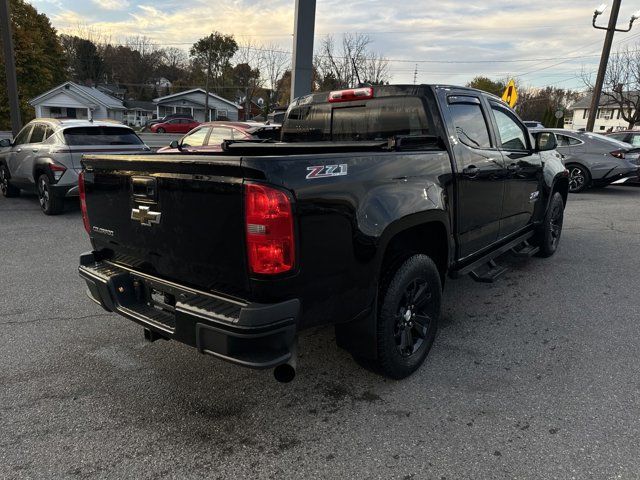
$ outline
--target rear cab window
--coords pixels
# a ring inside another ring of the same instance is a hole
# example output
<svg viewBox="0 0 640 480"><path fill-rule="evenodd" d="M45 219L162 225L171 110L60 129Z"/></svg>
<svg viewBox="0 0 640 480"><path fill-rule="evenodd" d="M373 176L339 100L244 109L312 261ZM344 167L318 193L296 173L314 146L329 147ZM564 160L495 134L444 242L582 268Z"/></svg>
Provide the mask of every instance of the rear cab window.
<svg viewBox="0 0 640 480"><path fill-rule="evenodd" d="M286 142L317 141L384 141L395 136L419 136L431 134L430 124L422 99L415 96L389 96L360 101L337 103L324 103L296 106L289 111L282 130L282 139Z"/></svg>
<svg viewBox="0 0 640 480"><path fill-rule="evenodd" d="M107 145L143 145L142 141L132 130L122 127L94 126L96 127L75 127L66 129L63 133L66 144L70 146L84 146Z"/></svg>

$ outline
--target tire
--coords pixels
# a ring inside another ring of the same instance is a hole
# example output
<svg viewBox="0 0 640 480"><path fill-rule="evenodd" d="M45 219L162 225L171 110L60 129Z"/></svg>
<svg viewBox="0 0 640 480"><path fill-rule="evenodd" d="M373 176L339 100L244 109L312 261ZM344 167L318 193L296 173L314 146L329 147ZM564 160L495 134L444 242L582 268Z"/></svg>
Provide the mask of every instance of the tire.
<svg viewBox="0 0 640 480"><path fill-rule="evenodd" d="M156 131L157 134L162 134L166 133L166 130L163 128L158 128Z"/></svg>
<svg viewBox="0 0 640 480"><path fill-rule="evenodd" d="M38 178L37 191L38 189L38 196L41 208L44 214L49 215L58 215L63 211L64 205L64 200L62 197L56 196L52 190L49 177L45 174L41 174Z"/></svg>
<svg viewBox="0 0 640 480"><path fill-rule="evenodd" d="M19 188L12 185L9 180L9 174L6 165L0 165L0 189L3 196L7 198L11 198L18 197L21 192Z"/></svg>
<svg viewBox="0 0 640 480"><path fill-rule="evenodd" d="M379 310L376 333L377 347L377 356L376 367L384 375L393 379L403 379L410 375L423 364L433 344L436 334L440 312L442 293L440 275L435 263L427 255L413 255L393 271L389 272L380 293L381 302Z"/></svg>
<svg viewBox="0 0 640 480"><path fill-rule="evenodd" d="M579 193L584 191L591 186L591 177L590 173L588 169L582 165L570 163L566 165L566 168L569 172L569 193Z"/></svg>
<svg viewBox="0 0 640 480"><path fill-rule="evenodd" d="M561 236L563 223L564 207L564 202L560 192L555 192L552 198L545 216L543 223L540 227L535 239L534 244L540 248L537 256L544 258L550 257L556 252Z"/></svg>

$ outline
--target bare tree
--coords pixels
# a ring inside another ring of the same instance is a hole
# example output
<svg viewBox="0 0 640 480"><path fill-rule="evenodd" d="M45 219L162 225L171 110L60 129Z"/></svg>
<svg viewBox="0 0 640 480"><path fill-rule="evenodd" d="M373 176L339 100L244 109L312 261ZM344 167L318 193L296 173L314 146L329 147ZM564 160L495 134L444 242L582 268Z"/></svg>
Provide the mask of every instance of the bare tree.
<svg viewBox="0 0 640 480"><path fill-rule="evenodd" d="M611 56L608 64L603 87L602 96L611 104L619 108L621 116L628 123L630 130L640 123L640 43L632 47L627 47L619 50ZM582 76L585 85L593 91L594 87L591 75L583 72Z"/></svg>
<svg viewBox="0 0 640 480"><path fill-rule="evenodd" d="M270 90L270 99L271 103L275 103L279 97L279 81L286 70L290 69L291 61L291 54L281 50L278 45L273 43L264 46L262 50L263 75Z"/></svg>
<svg viewBox="0 0 640 480"><path fill-rule="evenodd" d="M331 35L324 38L315 59L318 87L322 89L352 87L362 82L366 82L378 84L388 82L391 77L388 66L388 60L382 56L370 51L371 40L367 35L357 34L344 34L340 46L336 46L334 39Z"/></svg>

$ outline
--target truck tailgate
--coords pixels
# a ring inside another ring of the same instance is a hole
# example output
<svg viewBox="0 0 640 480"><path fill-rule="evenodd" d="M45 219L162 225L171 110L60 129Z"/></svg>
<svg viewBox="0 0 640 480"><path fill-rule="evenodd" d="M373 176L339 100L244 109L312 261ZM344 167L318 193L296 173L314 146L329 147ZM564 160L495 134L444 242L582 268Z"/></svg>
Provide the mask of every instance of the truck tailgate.
<svg viewBox="0 0 640 480"><path fill-rule="evenodd" d="M137 156L90 156L84 158L86 202L92 240L95 250L103 253L106 258L145 273L207 291L215 291L241 297L247 290L247 268L246 264L242 184L243 178L240 157L202 157L185 160L185 156Z"/></svg>

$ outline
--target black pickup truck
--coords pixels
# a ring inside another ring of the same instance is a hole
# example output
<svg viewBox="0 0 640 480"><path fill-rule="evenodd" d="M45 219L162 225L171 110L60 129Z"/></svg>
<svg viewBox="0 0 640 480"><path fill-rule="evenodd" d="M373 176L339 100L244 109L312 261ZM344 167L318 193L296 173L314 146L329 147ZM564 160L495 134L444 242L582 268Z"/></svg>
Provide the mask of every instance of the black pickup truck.
<svg viewBox="0 0 640 480"><path fill-rule="evenodd" d="M101 306L142 325L147 340L174 339L195 347L201 352L250 368L274 368L277 380L288 381L294 377L298 332L311 326L335 325L337 342L359 360L391 378L405 378L423 363L435 339L445 278L469 274L479 281L492 282L503 270L493 259L510 250L521 256L552 256L559 242L569 183L552 132L533 137L512 110L496 97L468 88L423 85L368 87L314 94L296 100L287 111L280 142L225 142L223 152L215 155L96 155L84 157L80 186L83 220L94 250L81 256L79 272L88 285L89 296Z"/></svg>

